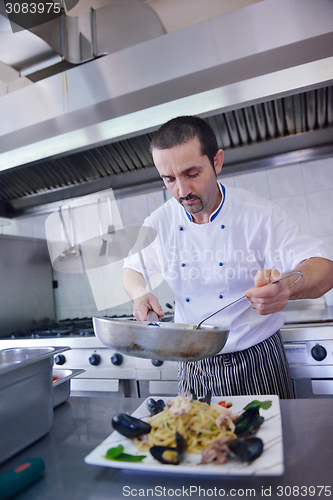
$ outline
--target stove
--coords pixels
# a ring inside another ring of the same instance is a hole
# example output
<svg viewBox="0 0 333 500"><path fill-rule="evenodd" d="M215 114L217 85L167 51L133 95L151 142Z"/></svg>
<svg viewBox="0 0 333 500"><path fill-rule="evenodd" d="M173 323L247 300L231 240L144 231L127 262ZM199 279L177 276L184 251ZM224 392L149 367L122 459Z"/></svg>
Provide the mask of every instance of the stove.
<svg viewBox="0 0 333 500"><path fill-rule="evenodd" d="M66 345L71 349L55 357L54 364L59 369L82 369L86 371L71 380L71 395L115 395L128 397L137 396L135 359L115 352L106 347L95 337L91 318L67 320L33 329L27 332L15 332L8 337L0 339L0 348L15 347L16 345L21 347L32 346L61 346Z"/></svg>
<svg viewBox="0 0 333 500"><path fill-rule="evenodd" d="M72 320L65 320L40 328L32 329L28 332L17 332L6 338L0 339L0 349L18 346L23 347L35 345L42 346L69 346L70 350L54 358L57 368L72 369L84 369L85 372L71 380L72 395L111 395L123 397L147 397L151 395L160 395L171 396L177 394L177 384L178 362L152 360L127 356L108 348L98 340L94 334L91 317ZM319 298L314 301L291 301L284 310L286 320L281 332L292 377L296 398L314 398L333 397L333 307L326 306ZM164 320L169 321L173 319L172 314L167 313ZM132 317L121 316L125 319L135 319Z"/></svg>
<svg viewBox="0 0 333 500"><path fill-rule="evenodd" d="M59 369L83 369L86 371L71 380L71 396L94 396L147 397L152 394L171 395L177 395L177 379L178 363L158 360L148 360L125 355L108 348L97 339L94 333L91 317L82 319L66 320L32 329L27 332L14 332L9 336L0 338L0 349L18 346L22 347L35 346L67 346L71 349L55 357L54 364ZM173 317L167 314L165 320L170 321ZM135 319L130 317L121 316L125 319Z"/></svg>
<svg viewBox="0 0 333 500"><path fill-rule="evenodd" d="M321 322L286 324L281 331L285 349L290 368L296 398L314 398L333 397L333 321Z"/></svg>
<svg viewBox="0 0 333 500"><path fill-rule="evenodd" d="M333 307L326 305L324 299L309 300L291 301L284 310L285 318L285 324L281 332L293 381L295 396L299 398L320 398L333 397Z"/></svg>

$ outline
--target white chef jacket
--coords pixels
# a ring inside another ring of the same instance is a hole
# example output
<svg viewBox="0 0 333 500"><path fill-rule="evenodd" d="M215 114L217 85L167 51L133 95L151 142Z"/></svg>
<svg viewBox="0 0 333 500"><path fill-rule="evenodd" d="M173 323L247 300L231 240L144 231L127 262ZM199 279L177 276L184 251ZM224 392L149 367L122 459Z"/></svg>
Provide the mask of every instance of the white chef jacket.
<svg viewBox="0 0 333 500"><path fill-rule="evenodd" d="M160 207L146 218L143 225L154 228L158 235L153 244L143 250L139 260L138 254L130 256L123 265L144 274L146 281L154 274L161 273L173 292L175 300L175 323L197 324L205 317L233 301L244 294L246 290L254 286L254 277L259 269L276 269L280 272L287 272L295 269L300 262L311 257L331 258L325 244L321 241L304 233L283 209L267 200L242 189L226 188L219 184L222 195L220 206L211 214L210 222L203 224L193 223L191 215L173 198ZM230 331L226 345L221 352L226 353L246 349L268 338L284 324L284 317L282 312L263 316L258 314L245 298L209 319L206 324L222 327Z"/></svg>

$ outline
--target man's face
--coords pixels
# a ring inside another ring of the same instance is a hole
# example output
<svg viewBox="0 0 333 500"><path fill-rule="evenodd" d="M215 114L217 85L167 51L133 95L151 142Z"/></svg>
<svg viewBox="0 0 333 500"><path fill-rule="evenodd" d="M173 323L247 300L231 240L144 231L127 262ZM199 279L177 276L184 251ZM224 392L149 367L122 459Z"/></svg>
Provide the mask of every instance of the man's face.
<svg viewBox="0 0 333 500"><path fill-rule="evenodd" d="M152 153L155 165L161 177L164 181L166 187L177 200L192 216L195 222L201 223L208 222L209 216L217 207L221 198L219 189L218 189L216 176L221 170L223 162L223 151L219 150L215 157L213 168L207 156L202 155L200 149L200 142L198 138L194 138L189 142L163 150L155 148Z"/></svg>

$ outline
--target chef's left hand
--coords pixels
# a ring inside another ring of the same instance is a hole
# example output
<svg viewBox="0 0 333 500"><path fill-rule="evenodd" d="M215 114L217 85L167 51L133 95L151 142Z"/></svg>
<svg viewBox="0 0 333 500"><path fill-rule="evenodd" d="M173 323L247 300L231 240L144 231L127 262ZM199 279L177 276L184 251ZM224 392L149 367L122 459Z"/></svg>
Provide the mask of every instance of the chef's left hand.
<svg viewBox="0 0 333 500"><path fill-rule="evenodd" d="M262 269L257 272L254 281L254 287L246 291L246 297L254 309L261 315L265 315L275 313L280 311L285 307L288 302L290 294L289 281L289 277L277 283L269 285L270 282L280 278L283 274L274 269Z"/></svg>

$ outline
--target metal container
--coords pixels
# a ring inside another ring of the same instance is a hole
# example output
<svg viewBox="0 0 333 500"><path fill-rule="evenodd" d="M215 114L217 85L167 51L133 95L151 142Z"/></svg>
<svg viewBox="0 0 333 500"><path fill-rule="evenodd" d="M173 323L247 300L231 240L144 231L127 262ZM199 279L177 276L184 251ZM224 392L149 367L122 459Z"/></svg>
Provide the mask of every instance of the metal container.
<svg viewBox="0 0 333 500"><path fill-rule="evenodd" d="M122 320L103 317L93 317L93 325L96 336L103 344L121 353L132 356L151 359L177 361L193 361L213 356L220 352L227 340L229 331L217 327L204 325L198 330L194 330L194 325L184 324L142 321Z"/></svg>
<svg viewBox="0 0 333 500"><path fill-rule="evenodd" d="M28 347L24 348L8 348L0 351L0 464L43 436L50 430L53 418L53 402L52 373L53 357L61 352L69 349L69 347Z"/></svg>
<svg viewBox="0 0 333 500"><path fill-rule="evenodd" d="M82 369L53 369L53 408L54 408L65 402L68 398L70 394L70 389L71 379L80 374L86 371Z"/></svg>

